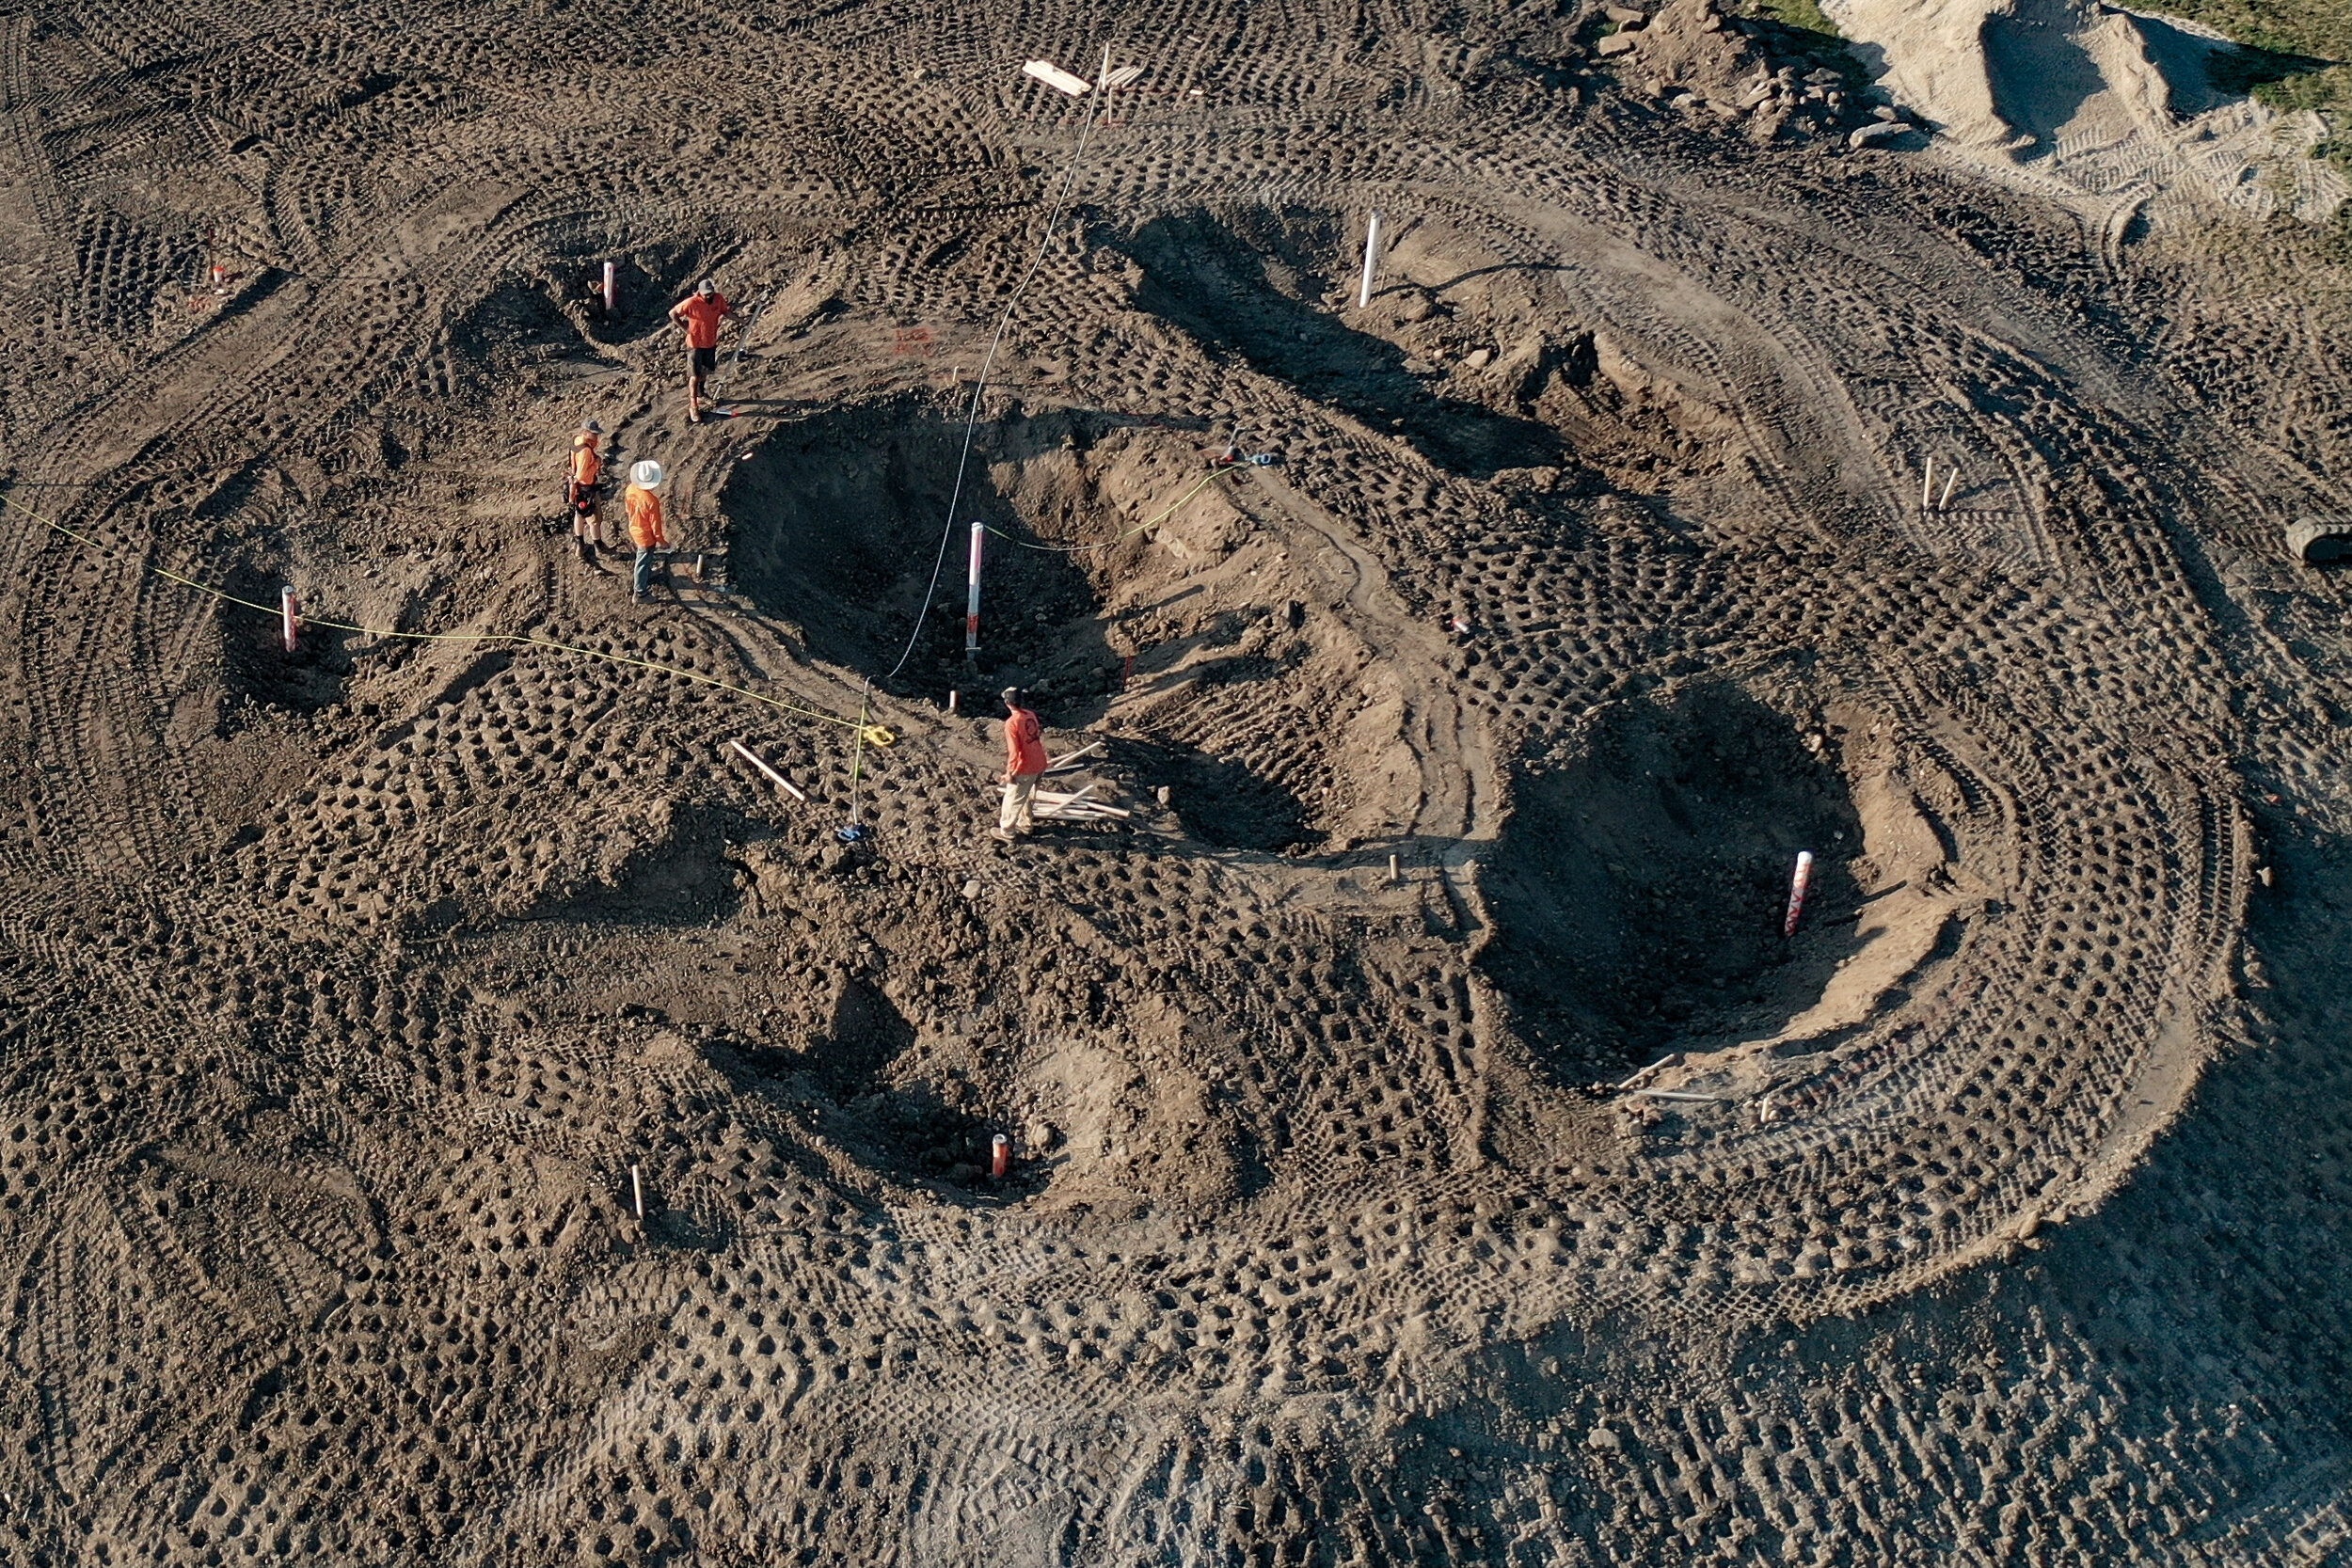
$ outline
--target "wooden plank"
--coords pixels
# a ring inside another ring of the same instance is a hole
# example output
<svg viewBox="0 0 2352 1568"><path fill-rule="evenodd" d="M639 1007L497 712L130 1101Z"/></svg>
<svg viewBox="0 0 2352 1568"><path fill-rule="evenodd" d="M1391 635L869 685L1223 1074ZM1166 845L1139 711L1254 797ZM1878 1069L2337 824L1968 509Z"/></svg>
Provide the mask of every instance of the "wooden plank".
<svg viewBox="0 0 2352 1568"><path fill-rule="evenodd" d="M1074 97L1083 95L1090 90L1089 85L1083 79L1064 71L1048 61L1032 59L1022 68L1025 73L1058 90Z"/></svg>

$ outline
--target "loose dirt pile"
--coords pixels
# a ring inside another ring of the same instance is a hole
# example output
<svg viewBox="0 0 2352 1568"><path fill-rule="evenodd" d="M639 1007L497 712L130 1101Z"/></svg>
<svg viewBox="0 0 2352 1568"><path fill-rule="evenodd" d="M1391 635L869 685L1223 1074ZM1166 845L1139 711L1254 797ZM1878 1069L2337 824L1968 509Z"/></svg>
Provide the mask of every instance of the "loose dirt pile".
<svg viewBox="0 0 2352 1568"><path fill-rule="evenodd" d="M0 1562L48 1563L2214 1562L2325 1559L2352 1528L2342 1406L2346 1117L2344 580L2287 560L2280 525L2346 511L2342 259L2185 197L2124 214L1949 158L1792 30L1678 0L1661 9L1174 9L1121 14L1108 41L1146 73L1091 113L1017 70L1099 58L1103 20L1047 8L195 12L103 5L0 18L10 182L0 209L0 453L7 461L0 1170L5 1301ZM680 560L637 605L620 556L582 564L558 515L571 430L596 418L614 466L660 459ZM1126 813L994 845L991 691L1030 686L1073 788ZM745 306L721 361L727 418L688 424L665 309L705 275ZM977 521L988 593L967 662L961 578ZM1782 935L1796 852L1819 857L1803 927ZM1387 234L1372 299L1357 296L1364 215ZM275 608L289 582L310 622L289 656Z"/></svg>

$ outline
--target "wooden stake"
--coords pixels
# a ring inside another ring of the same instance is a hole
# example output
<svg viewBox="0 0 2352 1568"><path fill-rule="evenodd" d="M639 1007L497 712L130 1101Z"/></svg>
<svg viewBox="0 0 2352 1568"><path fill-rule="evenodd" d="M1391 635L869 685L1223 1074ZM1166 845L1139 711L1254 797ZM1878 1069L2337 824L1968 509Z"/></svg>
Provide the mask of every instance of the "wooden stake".
<svg viewBox="0 0 2352 1568"><path fill-rule="evenodd" d="M1957 481L1957 472L1956 468L1949 471L1941 498L1938 502L1936 510L1940 513L1947 511Z"/></svg>
<svg viewBox="0 0 2352 1568"><path fill-rule="evenodd" d="M739 740L730 740L729 746L748 761L778 787L799 801L806 803L807 796Z"/></svg>
<svg viewBox="0 0 2352 1568"><path fill-rule="evenodd" d="M604 305L608 317L617 311L617 277L615 262L609 261L603 264L603 283L602 287Z"/></svg>
<svg viewBox="0 0 2352 1568"><path fill-rule="evenodd" d="M1043 776L1049 777L1078 770L1081 766L1081 760L1103 749L1104 743L1099 741L1091 743L1076 752L1069 753L1050 766Z"/></svg>
<svg viewBox="0 0 2352 1568"><path fill-rule="evenodd" d="M1389 880L1393 885L1402 881L1399 854L1391 853L1389 857Z"/></svg>
<svg viewBox="0 0 2352 1568"><path fill-rule="evenodd" d="M632 1201L635 1216L642 1224L644 1217L644 1204L639 1165L632 1164L629 1168L632 1195Z"/></svg>
<svg viewBox="0 0 2352 1568"><path fill-rule="evenodd" d="M1923 512L1931 509L1933 492L1933 463L1931 455L1926 461L1923 479L1921 504Z"/></svg>
<svg viewBox="0 0 2352 1568"><path fill-rule="evenodd" d="M289 584L281 587L281 627L284 651L290 656L298 652L300 625L297 595L294 587Z"/></svg>
<svg viewBox="0 0 2352 1568"><path fill-rule="evenodd" d="M1005 1133L996 1133L992 1140L991 1164L990 1173L993 1179L1001 1180L1008 1174L1009 1161L1009 1139Z"/></svg>
<svg viewBox="0 0 2352 1568"><path fill-rule="evenodd" d="M1369 215L1359 289L1359 309L1368 308L1375 280L1380 228L1380 220L1378 213L1375 212Z"/></svg>

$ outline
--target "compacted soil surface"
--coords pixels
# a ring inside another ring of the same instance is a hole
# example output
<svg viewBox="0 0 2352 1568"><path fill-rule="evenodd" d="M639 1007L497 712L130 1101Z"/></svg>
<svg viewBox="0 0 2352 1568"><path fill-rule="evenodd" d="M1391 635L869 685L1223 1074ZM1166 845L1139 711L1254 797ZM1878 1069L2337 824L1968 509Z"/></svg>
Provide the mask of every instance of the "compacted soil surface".
<svg viewBox="0 0 2352 1568"><path fill-rule="evenodd" d="M1168 5L176 5L99 0L0 20L0 1564L676 1565L2322 1563L2352 1550L2352 953L2349 578L2292 559L2283 526L2349 512L2351 271L2337 230L2159 187L2097 190L1872 116L1866 64L1823 36L1709 7ZM612 468L659 460L676 559L635 603L612 494L593 563L561 520L571 432L596 419ZM1006 684L1030 689L1081 818L992 841ZM707 276L735 302L710 420L689 422L670 305ZM1097 69L1105 44L1132 85L1067 98L1019 67ZM968 656L963 586L977 526L985 602Z"/></svg>

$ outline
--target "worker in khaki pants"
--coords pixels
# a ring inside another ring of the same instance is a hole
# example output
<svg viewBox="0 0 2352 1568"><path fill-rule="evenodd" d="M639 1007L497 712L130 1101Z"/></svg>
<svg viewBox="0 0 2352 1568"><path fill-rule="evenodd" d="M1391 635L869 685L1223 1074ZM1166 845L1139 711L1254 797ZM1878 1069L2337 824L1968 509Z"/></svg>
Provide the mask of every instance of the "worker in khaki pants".
<svg viewBox="0 0 2352 1568"><path fill-rule="evenodd" d="M1026 706L1026 695L1019 687L1009 687L1000 694L1008 714L1004 726L1007 753L1003 803L994 837L1009 843L1033 830L1032 802L1036 785L1049 765L1038 716Z"/></svg>

